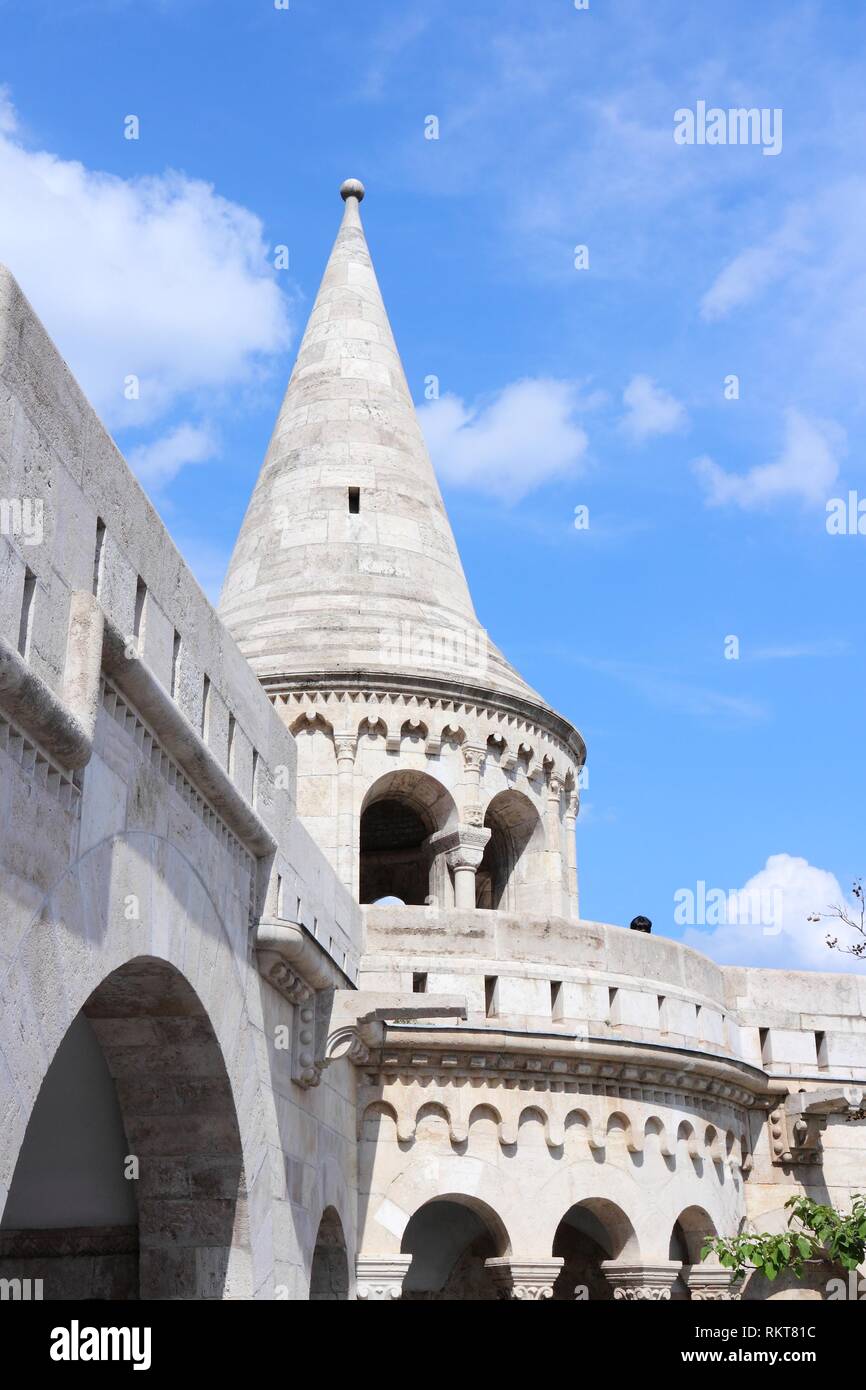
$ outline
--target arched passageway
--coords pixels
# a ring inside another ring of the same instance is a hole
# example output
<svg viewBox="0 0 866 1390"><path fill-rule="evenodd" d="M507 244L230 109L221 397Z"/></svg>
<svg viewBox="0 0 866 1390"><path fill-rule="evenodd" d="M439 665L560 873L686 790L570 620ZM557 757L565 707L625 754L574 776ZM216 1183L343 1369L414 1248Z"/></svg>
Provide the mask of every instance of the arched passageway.
<svg viewBox="0 0 866 1390"><path fill-rule="evenodd" d="M320 1222L312 1261L309 1297L310 1301L347 1301L349 1294L349 1270L345 1238L341 1220L335 1208L329 1206L324 1212Z"/></svg>
<svg viewBox="0 0 866 1390"><path fill-rule="evenodd" d="M538 910L544 888L544 829L538 812L528 797L516 790L507 790L493 798L485 813L484 824L491 832L476 877L476 905L480 908L508 910L533 909Z"/></svg>
<svg viewBox="0 0 866 1390"><path fill-rule="evenodd" d="M397 898L405 905L423 905L434 897L447 904L449 880L444 853L433 848L429 840L435 833L456 825L456 808L450 794L433 778L426 774L409 770L397 770L378 779L367 793L361 811L359 831L359 902L369 904L387 898Z"/></svg>
<svg viewBox="0 0 866 1390"><path fill-rule="evenodd" d="M699 1206L692 1206L682 1212L673 1226L669 1243L668 1258L681 1262L681 1272L671 1289L671 1301L682 1301L691 1297L686 1279L691 1268L700 1269L703 1265L701 1254L706 1239L717 1235L714 1223L706 1211ZM718 1260L712 1259L709 1263L711 1267L718 1265Z"/></svg>
<svg viewBox="0 0 866 1390"><path fill-rule="evenodd" d="M44 1079L19 1154L0 1230L0 1277L42 1278L45 1299L217 1299L251 1296L242 1151L234 1103L224 1061L213 1027L196 993L177 969L156 958L139 956L108 976L88 999L67 1032Z"/></svg>
<svg viewBox="0 0 866 1390"><path fill-rule="evenodd" d="M507 1237L497 1217L479 1201L471 1203L463 1197L444 1197L431 1200L414 1213L404 1232L401 1253L412 1255L412 1262L403 1282L403 1299L412 1300L445 1301L493 1301L499 1297L493 1277L485 1266L485 1260L507 1253Z"/></svg>
<svg viewBox="0 0 866 1390"><path fill-rule="evenodd" d="M613 1298L613 1290L601 1267L603 1261L620 1258L634 1240L634 1232L625 1214L614 1204L604 1200L593 1199L572 1206L560 1222L554 1240L552 1255L564 1258L564 1263L554 1285L553 1298L558 1301L605 1301Z"/></svg>

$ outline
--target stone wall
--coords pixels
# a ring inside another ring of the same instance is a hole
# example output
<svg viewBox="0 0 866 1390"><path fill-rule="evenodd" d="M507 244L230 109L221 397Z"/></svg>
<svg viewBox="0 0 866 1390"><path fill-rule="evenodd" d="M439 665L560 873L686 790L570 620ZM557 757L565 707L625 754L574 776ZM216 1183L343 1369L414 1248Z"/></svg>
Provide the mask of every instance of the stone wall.
<svg viewBox="0 0 866 1390"><path fill-rule="evenodd" d="M466 1023L388 1025L382 1046L363 1070L360 1216L362 1251L368 1259L399 1261L416 1212L445 1196L469 1203L491 1229L505 1229L499 1260L535 1271L516 1296L536 1297L542 1287L559 1299L567 1279L596 1291L607 1281L622 1296L717 1297L731 1292L722 1270L708 1271L699 1254L706 1235L735 1233L747 1219L759 1230L780 1231L787 1221L786 1198L803 1192L844 1209L861 1186L866 1140L859 1109L866 1074L861 1051L866 1035L866 981L857 977L724 968L672 940L598 924L545 916L382 906L365 908L367 942L361 988L465 995ZM576 1219L582 1240L594 1240L597 1258L577 1258L565 1237ZM823 1290L818 1274L786 1296ZM769 1296L758 1283L748 1297Z"/></svg>
<svg viewBox="0 0 866 1390"><path fill-rule="evenodd" d="M295 1005L260 977L253 933L260 916L302 922L311 954L348 987L357 976L361 945L360 913L296 817L295 743L203 595L108 435L99 423L11 276L1 271L0 293L0 966L0 1212L5 1204L30 1116L50 1063L73 1020L88 1012L108 1060L131 1154L141 1162L136 1191L142 1291L152 1297L306 1297L316 1233L326 1205L338 1210L354 1260L354 1071L337 1061L319 1087L305 1091L293 1080ZM25 1234L6 1229L7 1247L24 1264ZM213 1110L214 1068L223 1067L222 1118ZM53 1219L57 1260L90 1259L67 1249ZM108 977L116 982L109 1017L98 1014ZM141 982L152 974L161 984L145 1010ZM174 1011L171 978L191 1002Z"/></svg>

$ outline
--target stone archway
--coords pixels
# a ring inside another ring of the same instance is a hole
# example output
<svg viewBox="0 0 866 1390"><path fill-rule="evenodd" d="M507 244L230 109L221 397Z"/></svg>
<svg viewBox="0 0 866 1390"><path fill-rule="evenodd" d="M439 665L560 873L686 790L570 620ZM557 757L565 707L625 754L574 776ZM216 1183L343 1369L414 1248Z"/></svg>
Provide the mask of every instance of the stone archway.
<svg viewBox="0 0 866 1390"><path fill-rule="evenodd" d="M494 1301L500 1296L493 1276L485 1261L504 1255L508 1249L508 1237L497 1215L482 1202L459 1195L449 1195L435 1198L421 1206L409 1220L402 1237L401 1253L411 1255L412 1260L402 1284L403 1300L448 1301Z"/></svg>
<svg viewBox="0 0 866 1390"><path fill-rule="evenodd" d="M713 1259L704 1264L701 1255L705 1240L717 1234L713 1221L705 1209L698 1206L691 1206L681 1212L671 1231L668 1253L669 1260L679 1261L681 1266L680 1273L671 1290L671 1300L680 1301L690 1298L688 1279L693 1268L699 1277L720 1269L718 1261Z"/></svg>
<svg viewBox="0 0 866 1390"><path fill-rule="evenodd" d="M252 1296L241 1139L229 1079L214 1028L196 992L176 967L154 957L140 956L113 970L89 996L60 1044L37 1097L18 1158L0 1232L0 1272L6 1277L43 1278L45 1298L176 1299L211 1300ZM89 1083L79 1099L85 1124L98 1124L105 1148L95 1169L87 1174L81 1133L75 1171L63 1168L69 1152L64 1142L64 1085L78 1074Z"/></svg>
<svg viewBox="0 0 866 1390"><path fill-rule="evenodd" d="M349 1296L349 1268L345 1236L339 1214L334 1207L328 1207L324 1211L319 1225L311 1268L309 1301L347 1301Z"/></svg>
<svg viewBox="0 0 866 1390"><path fill-rule="evenodd" d="M456 806L449 792L429 774L400 768L381 777L369 789L364 799L359 820L359 901L363 904L372 903L387 897L396 898L406 905L424 905L432 896L442 899L447 869L444 865L444 855L432 852L428 842L431 836L457 824Z"/></svg>
<svg viewBox="0 0 866 1390"><path fill-rule="evenodd" d="M571 1207L561 1220L554 1238L552 1254L563 1259L564 1263L554 1285L553 1298L558 1301L606 1301L613 1298L613 1289L602 1268L603 1262L620 1258L625 1251L634 1245L634 1231L626 1215L613 1203L600 1199L588 1199Z"/></svg>
<svg viewBox="0 0 866 1390"><path fill-rule="evenodd" d="M511 789L500 793L491 800L485 812L484 825L491 833L476 875L476 903L478 907L511 911L527 908L536 910L543 897L545 880L544 869L545 839L543 826L538 810L524 793Z"/></svg>
<svg viewBox="0 0 866 1390"><path fill-rule="evenodd" d="M681 1212L672 1229L669 1248L669 1259L679 1259L685 1265L698 1265L701 1261L701 1252L706 1239L717 1235L715 1224L710 1216L704 1208L692 1205Z"/></svg>

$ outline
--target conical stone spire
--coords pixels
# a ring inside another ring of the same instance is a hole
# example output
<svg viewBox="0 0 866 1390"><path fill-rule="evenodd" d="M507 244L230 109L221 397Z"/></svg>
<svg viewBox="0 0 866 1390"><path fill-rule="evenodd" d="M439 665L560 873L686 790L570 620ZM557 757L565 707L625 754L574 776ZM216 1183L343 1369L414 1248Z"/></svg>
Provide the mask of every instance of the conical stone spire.
<svg viewBox="0 0 866 1390"><path fill-rule="evenodd" d="M350 674L381 680L386 675L471 686L506 693L547 708L488 640L477 619L438 485L425 445L372 264L359 213L364 185L348 179L340 190L345 203L344 216L303 339L263 466L230 562L219 609L224 620L261 680L296 686L316 676Z"/></svg>

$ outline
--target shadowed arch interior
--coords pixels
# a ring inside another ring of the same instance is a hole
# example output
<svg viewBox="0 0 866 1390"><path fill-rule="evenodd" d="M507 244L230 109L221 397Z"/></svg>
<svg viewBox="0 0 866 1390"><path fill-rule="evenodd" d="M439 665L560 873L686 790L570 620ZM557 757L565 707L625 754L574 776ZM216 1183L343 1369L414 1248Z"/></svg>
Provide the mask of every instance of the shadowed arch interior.
<svg viewBox="0 0 866 1390"><path fill-rule="evenodd" d="M349 1270L344 1231L339 1215L334 1207L326 1207L319 1225L312 1263L309 1295L310 1301L347 1301L349 1296Z"/></svg>
<svg viewBox="0 0 866 1390"><path fill-rule="evenodd" d="M485 813L484 824L491 832L476 877L476 905L480 908L510 910L538 908L539 897L544 891L544 833L539 813L529 798L522 793L512 789L499 794L492 799Z"/></svg>
<svg viewBox="0 0 866 1390"><path fill-rule="evenodd" d="M633 1228L625 1214L614 1203L601 1199L590 1199L571 1207L558 1226L554 1239L552 1255L563 1258L564 1263L554 1285L553 1299L557 1301L606 1301L613 1298L613 1290L601 1267L603 1261L622 1258L623 1254L636 1246Z"/></svg>
<svg viewBox="0 0 866 1390"><path fill-rule="evenodd" d="M435 779L423 773L402 769L381 777L369 790L363 804L359 829L359 899L361 903L372 903L386 897L398 898L405 905L422 905L436 892L434 858L428 847L429 836L456 822L456 809L449 793Z"/></svg>
<svg viewBox="0 0 866 1390"><path fill-rule="evenodd" d="M484 1261L508 1252L508 1240L504 1228L496 1215L481 1202L460 1196L447 1196L430 1201L416 1211L406 1226L401 1245L401 1253L413 1255L412 1262L403 1282L403 1299L434 1301L493 1301L498 1297L497 1288Z"/></svg>
<svg viewBox="0 0 866 1390"><path fill-rule="evenodd" d="M46 1296L55 1299L216 1299L251 1296L244 1175L240 1137L228 1075L214 1029L196 992L173 966L151 957L138 957L109 975L90 996L65 1036L40 1089L18 1159L0 1233L0 1273L4 1277L43 1278ZM79 1114L70 1169L70 1109L67 1088L73 1083ZM89 1125L99 1137L94 1152L86 1139Z"/></svg>

